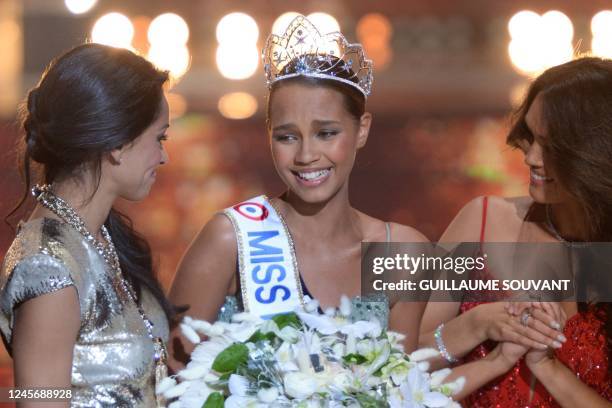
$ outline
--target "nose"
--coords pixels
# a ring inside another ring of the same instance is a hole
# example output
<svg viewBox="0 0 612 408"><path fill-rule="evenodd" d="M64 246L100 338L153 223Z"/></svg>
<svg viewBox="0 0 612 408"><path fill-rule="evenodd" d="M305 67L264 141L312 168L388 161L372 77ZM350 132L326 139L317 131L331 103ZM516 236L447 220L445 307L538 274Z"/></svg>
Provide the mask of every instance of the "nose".
<svg viewBox="0 0 612 408"><path fill-rule="evenodd" d="M544 167L543 159L543 155L542 146L538 142L534 141L530 145L528 150L526 151L524 161L527 166L532 167Z"/></svg>
<svg viewBox="0 0 612 408"><path fill-rule="evenodd" d="M308 137L304 137L300 142L298 150L295 156L295 160L296 164L303 165L307 165L317 161L319 158L319 154L313 141Z"/></svg>
<svg viewBox="0 0 612 408"><path fill-rule="evenodd" d="M161 152L162 153L160 161L160 165L161 165L165 164L169 162L169 157L167 152L165 148L163 146Z"/></svg>

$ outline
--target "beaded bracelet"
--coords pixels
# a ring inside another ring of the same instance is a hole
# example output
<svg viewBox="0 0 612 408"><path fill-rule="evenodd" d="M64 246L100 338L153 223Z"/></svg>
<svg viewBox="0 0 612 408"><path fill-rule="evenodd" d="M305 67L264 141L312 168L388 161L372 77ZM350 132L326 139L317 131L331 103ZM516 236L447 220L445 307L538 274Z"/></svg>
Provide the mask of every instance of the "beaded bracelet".
<svg viewBox="0 0 612 408"><path fill-rule="evenodd" d="M450 354L447 349L443 341L442 336L442 330L444 326L444 322L435 329L434 336L437 346L438 350L444 359L451 363L455 363L459 361L459 360Z"/></svg>

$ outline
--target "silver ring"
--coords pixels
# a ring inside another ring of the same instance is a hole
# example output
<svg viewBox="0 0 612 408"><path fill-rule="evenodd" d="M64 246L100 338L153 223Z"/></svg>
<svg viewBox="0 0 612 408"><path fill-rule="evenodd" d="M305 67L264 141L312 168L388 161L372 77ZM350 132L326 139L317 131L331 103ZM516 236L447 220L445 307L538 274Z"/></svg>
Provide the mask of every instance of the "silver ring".
<svg viewBox="0 0 612 408"><path fill-rule="evenodd" d="M521 325L528 327L528 323L529 319L531 316L531 312L529 308L527 309L526 309L521 313L520 320Z"/></svg>

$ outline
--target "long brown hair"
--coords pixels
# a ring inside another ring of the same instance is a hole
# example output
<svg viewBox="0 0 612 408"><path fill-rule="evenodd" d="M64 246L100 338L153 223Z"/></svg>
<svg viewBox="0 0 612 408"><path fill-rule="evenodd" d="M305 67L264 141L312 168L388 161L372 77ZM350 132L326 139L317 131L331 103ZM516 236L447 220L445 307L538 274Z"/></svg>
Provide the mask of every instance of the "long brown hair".
<svg viewBox="0 0 612 408"><path fill-rule="evenodd" d="M544 158L547 165L554 171L555 177L564 189L572 196L582 209L588 231L588 240L595 242L612 242L612 60L592 57L584 57L549 69L534 80L529 89L524 101L515 114L512 128L507 138L507 143L515 148L522 139L532 143L533 138L525 122L525 117L536 97L542 98L542 113L548 136L544 150ZM612 303L601 303L597 306L606 313L605 323L608 345L609 361L612 362ZM579 304L579 309L584 310L586 304ZM612 363L608 366L612 373Z"/></svg>
<svg viewBox="0 0 612 408"><path fill-rule="evenodd" d="M78 177L84 166L90 166L95 172L99 184L101 163L105 154L124 145L131 143L157 118L163 95L163 85L168 79L168 73L156 69L150 62L130 51L92 43L78 46L53 60L42 76L38 85L30 91L22 109L23 138L19 141L20 163L25 184L21 199L7 217L8 219L26 201L32 182L52 183L71 177ZM170 322L175 315L175 308L168 300L154 275L151 250L145 238L135 231L129 218L113 207L104 223L111 235L117 250L123 274L133 285L141 302L141 290L146 287L159 302Z"/></svg>

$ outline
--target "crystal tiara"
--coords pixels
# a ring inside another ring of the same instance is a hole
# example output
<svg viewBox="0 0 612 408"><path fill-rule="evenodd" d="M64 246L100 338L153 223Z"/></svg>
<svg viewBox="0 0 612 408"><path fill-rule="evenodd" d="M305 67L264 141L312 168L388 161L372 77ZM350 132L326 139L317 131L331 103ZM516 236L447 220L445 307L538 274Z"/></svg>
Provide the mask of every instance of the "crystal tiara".
<svg viewBox="0 0 612 408"><path fill-rule="evenodd" d="M338 81L352 86L361 92L366 98L370 95L373 80L372 61L367 59L360 44L350 44L340 32L334 32L322 35L316 27L304 15L299 15L290 23L283 35L270 34L262 51L262 57L268 89L277 81L299 76L313 77Z"/></svg>

